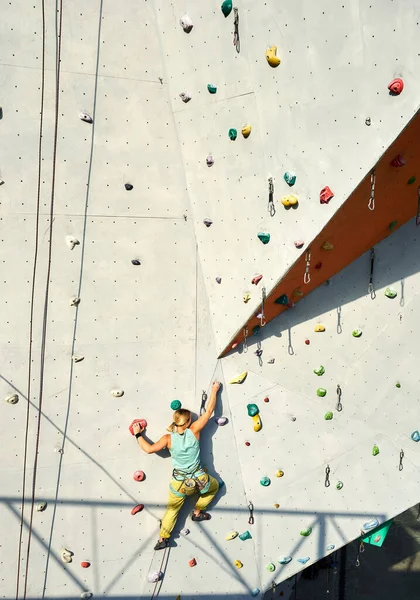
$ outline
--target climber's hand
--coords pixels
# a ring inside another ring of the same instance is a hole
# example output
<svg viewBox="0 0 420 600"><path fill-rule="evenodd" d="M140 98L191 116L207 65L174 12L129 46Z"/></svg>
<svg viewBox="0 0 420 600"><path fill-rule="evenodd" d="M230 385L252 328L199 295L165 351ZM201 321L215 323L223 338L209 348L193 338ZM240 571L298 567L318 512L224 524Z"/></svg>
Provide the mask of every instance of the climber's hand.
<svg viewBox="0 0 420 600"><path fill-rule="evenodd" d="M218 381L214 381L212 385L212 391L213 391L217 392L220 388L221 387L221 383Z"/></svg>
<svg viewBox="0 0 420 600"><path fill-rule="evenodd" d="M134 423L133 426L133 432L135 436L138 433L142 433L145 429L146 428L142 428L139 423Z"/></svg>

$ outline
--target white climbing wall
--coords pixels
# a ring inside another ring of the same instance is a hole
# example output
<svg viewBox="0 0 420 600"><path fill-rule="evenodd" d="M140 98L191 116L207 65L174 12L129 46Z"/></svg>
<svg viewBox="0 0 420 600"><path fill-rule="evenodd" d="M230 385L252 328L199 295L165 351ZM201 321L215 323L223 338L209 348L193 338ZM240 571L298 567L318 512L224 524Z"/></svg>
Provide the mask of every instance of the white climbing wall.
<svg viewBox="0 0 420 600"><path fill-rule="evenodd" d="M420 11L413 0L375 0L357 7L349 1L239 3L240 54L233 45L233 11L225 20L218 0L206 3L151 0L116 2L105 0L26 4L12 0L4 6L0 27L1 136L0 153L0 300L1 400L16 392L18 404L1 403L0 588L1 598L78 598L87 591L95 597L249 597L253 589L264 591L304 568L296 559L309 557L310 563L359 535L361 524L371 519L386 520L418 501L420 446L409 438L420 423L417 395L416 335L419 280L418 240L411 222L376 247L375 300L367 294L369 256L364 256L262 331L262 366L255 355L257 338L251 339L249 349L217 362L219 351L260 301L261 285L251 290L250 278L261 272L267 291L299 255L293 240L311 241L416 111L419 90L417 45ZM165 505L171 468L168 456L145 456L127 430L133 418L147 418L149 439L158 440L171 420L170 401L176 399L198 412L202 393L216 377L225 384L215 413L230 418L225 428L211 424L202 439L203 462L225 485L217 496L210 522L199 526L188 521L189 504L180 515L171 549L166 555L153 551ZM245 406L258 403L264 428L255 434ZM400 97L390 97L386 85L400 75L407 85ZM265 49L276 44L282 63L275 70L266 63ZM297 210L286 211L278 200L289 192L300 196ZM267 211L269 176L274 178L276 215ZM329 205L319 205L319 190L328 184L336 195ZM228 531L249 529L253 539L225 541ZM147 574L163 568L165 575L158 588L147 582ZM187 12L195 25L189 35L182 30L178 19ZM283 180L284 170L295 171L298 180L291 190ZM229 380L247 369L249 374L242 386L229 386ZM75 553L71 564L60 561L62 547ZM342 387L342 412L335 411L337 383ZM248 525L248 502L254 502L255 525ZM147 478L139 484L132 479L135 470L144 469ZM262 230L272 234L265 247L256 236ZM393 301L383 295L387 285L399 292ZM81 110L93 116L92 125L79 119ZM253 126L248 140L240 134L244 124ZM276 562L281 555L293 556L287 567ZM146 508L134 517L129 512L140 502ZM319 378L312 371L321 363L327 372ZM324 334L312 332L318 321L327 327ZM178 94L188 91L193 98L185 105ZM326 464L331 468L329 488L324 485ZM314 531L307 539L298 533L310 525ZM238 129L237 141L229 141L228 129ZM258 483L263 475L272 478L269 488ZM324 399L315 395L318 386L328 389ZM358 340L350 334L358 326L364 331ZM178 534L185 525L192 530L187 538ZM403 470L398 470L400 449L404 449ZM327 409L335 413L331 422L323 419ZM35 510L42 500L48 502L45 512ZM247 305L241 299L248 290L253 295ZM379 445L380 455L372 457L372 445ZM79 241L71 251L68 235ZM111 390L124 390L124 396L113 397ZM265 566L272 561L277 566L273 574ZM210 153L215 165L205 165Z"/></svg>

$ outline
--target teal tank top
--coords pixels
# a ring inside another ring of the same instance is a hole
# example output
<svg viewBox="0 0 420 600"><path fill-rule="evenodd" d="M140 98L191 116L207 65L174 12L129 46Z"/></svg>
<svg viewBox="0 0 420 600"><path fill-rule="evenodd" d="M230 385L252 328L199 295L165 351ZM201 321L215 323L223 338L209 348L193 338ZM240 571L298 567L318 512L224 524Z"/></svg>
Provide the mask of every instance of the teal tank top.
<svg viewBox="0 0 420 600"><path fill-rule="evenodd" d="M200 463L200 449L199 442L190 429L186 429L183 434L175 433L171 433L171 444L170 451L172 459L173 468L188 472L192 471L196 465Z"/></svg>

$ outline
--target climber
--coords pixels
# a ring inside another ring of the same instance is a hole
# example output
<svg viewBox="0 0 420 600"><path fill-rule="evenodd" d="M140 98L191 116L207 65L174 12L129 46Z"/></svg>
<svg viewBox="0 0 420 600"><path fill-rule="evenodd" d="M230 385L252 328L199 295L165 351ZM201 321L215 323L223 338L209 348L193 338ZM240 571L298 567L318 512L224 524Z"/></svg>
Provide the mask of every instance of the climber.
<svg viewBox="0 0 420 600"><path fill-rule="evenodd" d="M221 384L214 380L205 412L197 420L192 423L192 416L190 411L182 408L174 412L173 423L167 428L171 433L163 436L158 442L151 444L142 437L144 430L138 422L133 425L133 431L141 448L148 454L158 452L167 447L171 454L173 467L172 480L169 486L169 496L167 508L161 524L160 537L154 548L156 550L165 549L169 544L169 539L176 522L178 514L186 497L198 492L200 496L191 515L192 520L198 522L209 520L211 515L204 511L214 498L218 490L219 485L216 479L206 473L201 465L199 440L201 431L208 422L215 408L217 393Z"/></svg>

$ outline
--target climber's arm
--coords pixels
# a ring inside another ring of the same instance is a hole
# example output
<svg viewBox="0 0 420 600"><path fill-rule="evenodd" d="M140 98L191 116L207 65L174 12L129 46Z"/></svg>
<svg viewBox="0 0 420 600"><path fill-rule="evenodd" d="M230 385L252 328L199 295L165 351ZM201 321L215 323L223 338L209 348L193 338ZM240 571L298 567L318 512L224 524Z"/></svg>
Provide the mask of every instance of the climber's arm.
<svg viewBox="0 0 420 600"><path fill-rule="evenodd" d="M137 440L139 445L145 453L150 454L160 451L169 446L170 442L170 435L166 434L155 443L152 444L145 440L142 435L138 435ZM133 430L134 434L142 434L144 430L140 426L137 422L133 426Z"/></svg>
<svg viewBox="0 0 420 600"><path fill-rule="evenodd" d="M212 384L211 394L206 407L205 413L198 418L191 426L190 429L194 434L199 432L203 429L210 419L214 411L217 397L217 393L220 388L220 382L216 381Z"/></svg>

